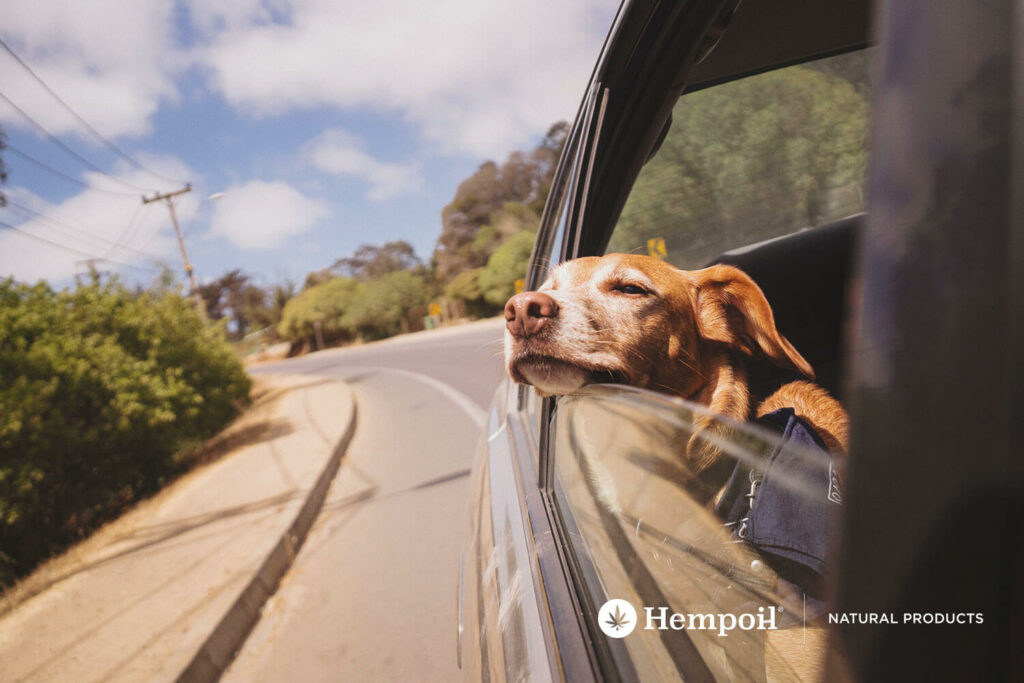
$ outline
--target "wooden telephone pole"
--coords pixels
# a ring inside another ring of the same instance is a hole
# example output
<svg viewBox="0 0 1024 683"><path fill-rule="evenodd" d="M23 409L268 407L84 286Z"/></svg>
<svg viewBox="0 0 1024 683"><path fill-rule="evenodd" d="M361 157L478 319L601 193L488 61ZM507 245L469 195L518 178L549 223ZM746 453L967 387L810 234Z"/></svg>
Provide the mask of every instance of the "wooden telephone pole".
<svg viewBox="0 0 1024 683"><path fill-rule="evenodd" d="M167 204L180 249L184 265L184 269L190 284L190 294L194 299L198 311L203 312L204 308L192 265L189 260L181 231L177 219L172 198L192 191L191 185L187 184L183 189L165 193L156 193L150 197L143 196L142 201L145 204L163 200Z"/></svg>

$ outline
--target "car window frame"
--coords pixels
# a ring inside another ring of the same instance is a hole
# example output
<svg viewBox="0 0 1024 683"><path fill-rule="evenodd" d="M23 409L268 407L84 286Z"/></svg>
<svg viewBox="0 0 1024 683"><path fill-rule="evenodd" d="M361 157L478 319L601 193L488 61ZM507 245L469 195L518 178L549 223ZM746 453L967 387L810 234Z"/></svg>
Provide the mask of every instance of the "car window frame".
<svg viewBox="0 0 1024 683"><path fill-rule="evenodd" d="M577 583L568 568L565 543L537 543L536 557L563 672L567 680L621 680L614 672L609 673L598 660L586 621L578 608ZM565 246L573 227L581 188L579 180L585 154L581 153L585 141L594 137L584 134L590 131L598 90L591 87L584 98L560 160L553 186L566 192L565 206L561 211L553 201L554 190L545 207L527 275L527 285L531 290L542 282L550 266L546 254L557 254L564 261ZM558 535L552 506L546 497L543 483L549 464L545 458L554 399L548 396L536 405L540 414L532 414L526 393L535 389L521 385L515 397L518 420L509 420L510 425L516 423L520 433L530 429L522 424L539 420L538 440L529 442L536 450L529 454L516 449L520 479L525 491L526 514L536 538ZM621 19L621 10L616 23Z"/></svg>
<svg viewBox="0 0 1024 683"><path fill-rule="evenodd" d="M644 70L618 64L608 65L603 52L578 119L582 132L570 187L567 230L563 233L560 262L576 258L603 254L622 210L645 163L659 145L676 102L686 91L687 76L698 56L695 48L680 65L653 67L648 63L644 68L660 71L657 77L651 76L639 105L625 97L601 76L607 69L636 76ZM567 514L566 501L554 473L555 400L549 397L542 400L536 476L539 493L554 540L553 545L576 608L576 620L587 637L590 659L605 680L636 681L638 677L623 643L602 636L596 625L597 608L590 588L598 572L576 553L569 541L576 528L574 518ZM869 43L859 42L828 53L808 54L801 58L699 84L694 90L722 84L762 72L868 47ZM729 21L737 3L719 3L706 22L709 33ZM660 3L651 12L663 22L680 21L679 12L673 14L667 3ZM698 656L685 675L699 681L707 676L707 666ZM662 55L663 47L637 44L630 57L645 50ZM529 282L540 285L538 263L532 262ZM595 201L608 192L610 181L614 186L614 201ZM623 119L646 121L646 126L624 125ZM659 96L650 92L659 82L665 90ZM679 45L678 35L671 45Z"/></svg>

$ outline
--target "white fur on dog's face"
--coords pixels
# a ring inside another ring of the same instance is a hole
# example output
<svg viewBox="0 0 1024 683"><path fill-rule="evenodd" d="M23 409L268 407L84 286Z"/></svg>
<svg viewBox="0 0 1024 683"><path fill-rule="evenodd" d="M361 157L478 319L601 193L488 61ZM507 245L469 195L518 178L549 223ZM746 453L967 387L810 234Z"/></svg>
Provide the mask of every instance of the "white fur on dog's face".
<svg viewBox="0 0 1024 683"><path fill-rule="evenodd" d="M590 383L612 382L666 389L660 378L671 377L675 385L681 384L677 375L681 370L692 378L697 379L690 281L686 273L654 258L616 254L600 258L583 258L558 265L538 290L555 301L559 310L537 334L517 337L507 330L505 337L505 355L507 371L517 381L535 386L541 395L558 395L571 393Z"/></svg>

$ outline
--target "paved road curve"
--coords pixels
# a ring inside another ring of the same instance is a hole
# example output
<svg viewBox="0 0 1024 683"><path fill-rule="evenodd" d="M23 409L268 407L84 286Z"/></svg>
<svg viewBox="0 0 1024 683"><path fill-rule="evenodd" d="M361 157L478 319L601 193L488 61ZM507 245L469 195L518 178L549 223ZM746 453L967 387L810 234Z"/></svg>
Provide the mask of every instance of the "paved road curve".
<svg viewBox="0 0 1024 683"><path fill-rule="evenodd" d="M225 679L230 681L329 680L455 680L461 677L455 662L455 597L458 557L467 534L468 472L486 407L501 375L501 321L492 321L355 348L324 352L259 368L261 372L309 373L347 379L356 393L358 409L356 433L314 528L277 594L273 597Z"/></svg>

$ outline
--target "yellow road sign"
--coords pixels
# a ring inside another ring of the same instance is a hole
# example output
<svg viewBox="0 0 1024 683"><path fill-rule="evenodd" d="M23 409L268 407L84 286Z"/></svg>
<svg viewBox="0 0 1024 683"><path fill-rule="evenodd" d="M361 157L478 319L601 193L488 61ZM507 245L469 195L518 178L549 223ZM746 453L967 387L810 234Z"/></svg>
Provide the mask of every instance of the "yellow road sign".
<svg viewBox="0 0 1024 683"><path fill-rule="evenodd" d="M659 237L655 238L647 239L647 244L648 254L653 257L663 259L667 257L667 250L664 238Z"/></svg>
<svg viewBox="0 0 1024 683"><path fill-rule="evenodd" d="M429 315L434 316L439 316L441 313L441 308L440 304L436 302L433 302L428 305L428 311Z"/></svg>
<svg viewBox="0 0 1024 683"><path fill-rule="evenodd" d="M525 284L525 280L521 278L515 281L515 293L520 293L524 290Z"/></svg>

